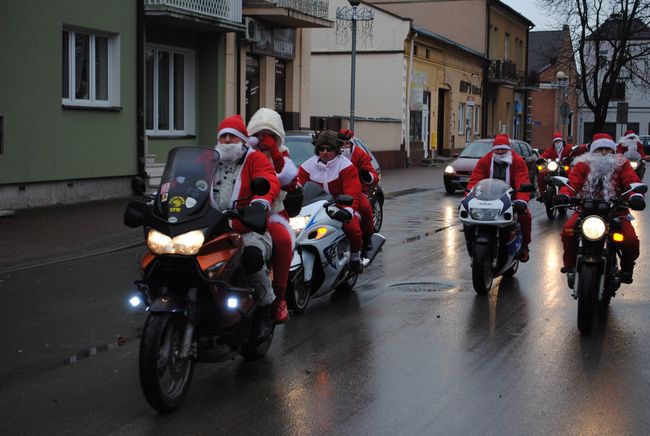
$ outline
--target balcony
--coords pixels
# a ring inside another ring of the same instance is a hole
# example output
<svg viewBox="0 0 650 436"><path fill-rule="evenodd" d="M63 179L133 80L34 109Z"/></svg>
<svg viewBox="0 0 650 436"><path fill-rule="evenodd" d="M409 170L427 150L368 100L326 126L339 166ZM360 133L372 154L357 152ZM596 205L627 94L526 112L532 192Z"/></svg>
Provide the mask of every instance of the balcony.
<svg viewBox="0 0 650 436"><path fill-rule="evenodd" d="M333 27L333 22L329 20L329 0L243 0L243 15L276 24L279 26L294 28L329 28Z"/></svg>
<svg viewBox="0 0 650 436"><path fill-rule="evenodd" d="M243 30L241 0L144 0L145 15L147 20L165 25L199 31L232 31Z"/></svg>
<svg viewBox="0 0 650 436"><path fill-rule="evenodd" d="M539 73L535 71L528 71L530 72L522 71L517 71L517 82L516 89L525 90L532 90L539 89Z"/></svg>
<svg viewBox="0 0 650 436"><path fill-rule="evenodd" d="M490 83L501 85L508 85L513 86L517 85L518 78L517 73L516 64L508 60L492 60L488 72L488 79Z"/></svg>

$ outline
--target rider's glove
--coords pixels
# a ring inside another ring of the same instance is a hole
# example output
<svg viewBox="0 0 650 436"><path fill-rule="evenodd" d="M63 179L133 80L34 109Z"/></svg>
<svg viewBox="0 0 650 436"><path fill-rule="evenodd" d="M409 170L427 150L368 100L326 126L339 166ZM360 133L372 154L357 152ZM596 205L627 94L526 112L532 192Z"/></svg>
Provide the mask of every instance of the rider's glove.
<svg viewBox="0 0 650 436"><path fill-rule="evenodd" d="M352 220L352 215L348 210L344 209L338 209L337 211L332 214L332 218L341 222L346 223Z"/></svg>
<svg viewBox="0 0 650 436"><path fill-rule="evenodd" d="M368 184L372 183L373 179L372 175L366 170L361 169L359 172L361 180L365 183Z"/></svg>
<svg viewBox="0 0 650 436"><path fill-rule="evenodd" d="M640 211L645 209L646 205L644 198L640 195L634 195L628 200L628 204L631 209L635 210Z"/></svg>
<svg viewBox="0 0 650 436"><path fill-rule="evenodd" d="M267 202L263 200L252 200L249 205L249 207L254 207L261 211L263 209L265 213L267 213L269 209Z"/></svg>
<svg viewBox="0 0 650 436"><path fill-rule="evenodd" d="M526 212L527 206L526 202L521 200L515 200L513 204L513 209L518 215L522 215Z"/></svg>
<svg viewBox="0 0 650 436"><path fill-rule="evenodd" d="M558 205L568 205L570 202L570 197L564 194L560 194L555 197L555 204Z"/></svg>

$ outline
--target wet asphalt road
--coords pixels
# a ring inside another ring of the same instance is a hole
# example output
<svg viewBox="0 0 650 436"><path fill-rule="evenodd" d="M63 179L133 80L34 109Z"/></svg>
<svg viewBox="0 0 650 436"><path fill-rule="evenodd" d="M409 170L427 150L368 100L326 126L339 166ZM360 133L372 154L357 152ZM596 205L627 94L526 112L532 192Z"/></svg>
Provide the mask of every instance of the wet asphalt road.
<svg viewBox="0 0 650 436"><path fill-rule="evenodd" d="M0 359L0 420L3 434L303 434L650 434L650 312L647 263L650 229L646 215L639 213L635 225L643 246L633 285L624 285L612 302L606 323L589 337L581 337L576 328L576 305L559 271L561 259L559 231L564 220L549 223L540 204L531 201L534 217L531 262L522 265L513 279L498 281L488 296L476 297L471 284L471 271L455 209L460 197L444 195L440 188L396 197L386 202L383 232L388 239L384 249L351 293L311 301L307 313L278 328L269 354L259 363L245 363L240 359L218 364L198 364L185 406L172 415L162 417L149 408L140 390L137 372L138 330L145 316L126 309L125 298L137 271L138 248L19 272L1 277L4 303L1 308L3 353Z"/></svg>

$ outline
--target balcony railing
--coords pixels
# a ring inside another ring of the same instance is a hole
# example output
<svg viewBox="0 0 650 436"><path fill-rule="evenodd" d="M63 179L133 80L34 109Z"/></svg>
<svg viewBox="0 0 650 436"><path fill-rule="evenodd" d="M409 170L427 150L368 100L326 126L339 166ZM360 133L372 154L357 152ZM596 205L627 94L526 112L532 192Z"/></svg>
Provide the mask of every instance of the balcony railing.
<svg viewBox="0 0 650 436"><path fill-rule="evenodd" d="M328 20L329 1L325 0L243 0L244 6L252 8L260 6L261 7L266 7L275 5L277 7L289 9L307 15L324 20Z"/></svg>
<svg viewBox="0 0 650 436"><path fill-rule="evenodd" d="M535 71L525 72L527 71L517 71L518 81L518 86L521 87L535 88L539 87L539 73Z"/></svg>
<svg viewBox="0 0 650 436"><path fill-rule="evenodd" d="M490 65L489 70L489 80L500 81L517 82L518 77L517 75L516 64L510 61L506 60L493 60Z"/></svg>
<svg viewBox="0 0 650 436"><path fill-rule="evenodd" d="M145 8L148 10L152 9L165 8L179 12L210 19L217 19L240 23L242 22L242 4L241 0L144 0Z"/></svg>

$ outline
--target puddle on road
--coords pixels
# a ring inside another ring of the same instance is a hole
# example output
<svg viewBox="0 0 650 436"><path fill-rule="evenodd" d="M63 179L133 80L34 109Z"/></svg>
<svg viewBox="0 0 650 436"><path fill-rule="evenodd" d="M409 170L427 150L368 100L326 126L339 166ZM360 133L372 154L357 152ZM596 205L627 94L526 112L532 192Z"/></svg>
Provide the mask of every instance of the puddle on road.
<svg viewBox="0 0 650 436"><path fill-rule="evenodd" d="M435 282L409 282L405 283L399 283L388 286L400 291L407 292L444 292L453 290L458 287L453 284L449 283Z"/></svg>

